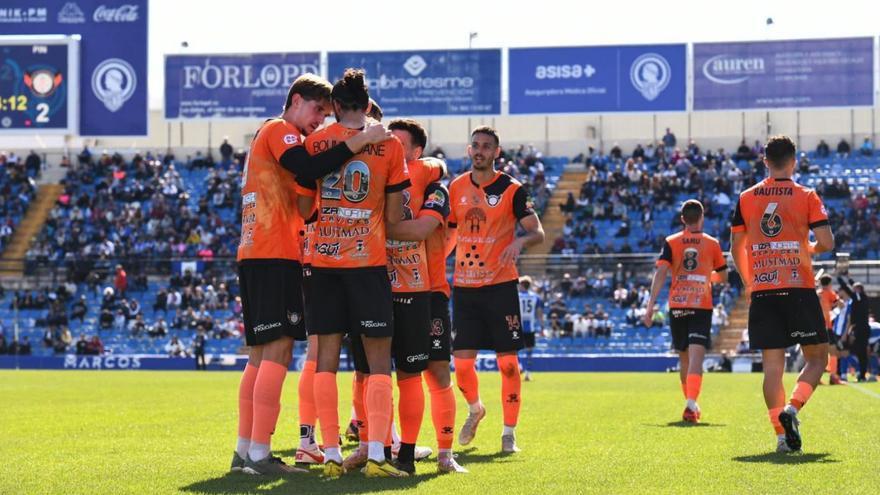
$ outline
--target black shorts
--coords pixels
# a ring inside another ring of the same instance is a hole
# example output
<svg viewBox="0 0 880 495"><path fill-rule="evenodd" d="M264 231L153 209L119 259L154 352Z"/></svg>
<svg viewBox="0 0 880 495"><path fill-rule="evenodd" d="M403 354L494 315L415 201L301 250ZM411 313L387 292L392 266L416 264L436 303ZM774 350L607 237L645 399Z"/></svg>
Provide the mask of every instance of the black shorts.
<svg viewBox="0 0 880 495"><path fill-rule="evenodd" d="M449 304L449 298L442 292L432 292L430 300L431 302L431 317L429 361L450 361L451 351L451 341L450 334L452 329Z"/></svg>
<svg viewBox="0 0 880 495"><path fill-rule="evenodd" d="M267 344L285 336L291 337L297 340L306 340L303 312L302 279L303 273L300 263L292 260L272 259L249 259L240 261L238 267L240 292L242 303L246 345L250 346Z"/></svg>
<svg viewBox="0 0 880 495"><path fill-rule="evenodd" d="M818 296L814 289L781 289L770 291L763 291L752 294L749 312L748 328L751 349L783 349L797 344L806 345L814 345L828 342L828 334Z"/></svg>
<svg viewBox="0 0 880 495"><path fill-rule="evenodd" d="M345 269L332 269L312 267L304 272L308 291L306 315L306 324L309 334L324 335L349 333L353 341L358 336L363 335L369 337L391 337L393 333L393 316L391 290L386 267L376 267Z"/></svg>
<svg viewBox="0 0 880 495"><path fill-rule="evenodd" d="M431 302L430 293L425 292L421 293L393 294L395 331L392 341L392 352L396 369L408 373L420 373L427 369L431 344Z"/></svg>
<svg viewBox="0 0 880 495"><path fill-rule="evenodd" d="M687 350L689 345L701 345L707 349L711 349L711 326L712 310L704 309L678 308L670 309L670 325L672 337L672 346L674 350L683 352Z"/></svg>
<svg viewBox="0 0 880 495"><path fill-rule="evenodd" d="M838 337L834 332L833 329L826 329L828 336L828 340L829 346L837 347L839 338Z"/></svg>
<svg viewBox="0 0 880 495"><path fill-rule="evenodd" d="M517 282L515 281L477 288L455 288L453 295L453 327L455 332L453 347L457 350L492 350L496 352L508 352L522 350L524 345Z"/></svg>
<svg viewBox="0 0 880 495"><path fill-rule="evenodd" d="M408 373L419 373L426 370L430 354L430 334L431 328L430 309L430 293L393 294L393 310L395 331L392 340L392 355L396 369ZM362 340L359 336L354 336L351 340L351 350L355 370L362 373L369 374L370 370Z"/></svg>
<svg viewBox="0 0 880 495"><path fill-rule="evenodd" d="M535 333L531 332L523 333L524 348L529 349L535 347L535 343L536 341L535 337Z"/></svg>

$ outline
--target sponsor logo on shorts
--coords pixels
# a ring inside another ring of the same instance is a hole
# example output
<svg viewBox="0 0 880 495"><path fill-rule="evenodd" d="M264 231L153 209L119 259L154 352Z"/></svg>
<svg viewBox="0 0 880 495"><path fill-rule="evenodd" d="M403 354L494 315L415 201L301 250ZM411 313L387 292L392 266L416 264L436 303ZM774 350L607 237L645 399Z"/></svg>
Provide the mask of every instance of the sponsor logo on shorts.
<svg viewBox="0 0 880 495"><path fill-rule="evenodd" d="M287 312L288 320L289 320L291 324L296 325L300 322L302 318L300 314L296 312L287 311L289 312Z"/></svg>
<svg viewBox="0 0 880 495"><path fill-rule="evenodd" d="M429 359L429 358L428 354L419 354L415 355L411 355L406 358L407 362L412 363L419 361L425 361Z"/></svg>
<svg viewBox="0 0 880 495"><path fill-rule="evenodd" d="M394 303L405 305L411 305L413 302L414 297L394 297L393 300Z"/></svg>
<svg viewBox="0 0 880 495"><path fill-rule="evenodd" d="M443 335L444 329L443 320L439 318L432 319L431 330L430 335L434 336L438 336ZM439 346L439 340L437 340L438 344Z"/></svg>
<svg viewBox="0 0 880 495"><path fill-rule="evenodd" d="M282 323L280 322L275 322L273 323L261 324L254 327L253 329L254 333L257 333L276 328L281 327Z"/></svg>
<svg viewBox="0 0 880 495"><path fill-rule="evenodd" d="M682 317L695 315L697 313L693 310L689 309L676 309L672 310L671 315L675 318L680 318Z"/></svg>
<svg viewBox="0 0 880 495"><path fill-rule="evenodd" d="M704 335L699 333L689 333L688 336L690 338L696 338L705 340L708 338Z"/></svg>
<svg viewBox="0 0 880 495"><path fill-rule="evenodd" d="M441 344L441 340L437 339L434 339L432 342L432 349L435 350L439 350L442 348Z"/></svg>
<svg viewBox="0 0 880 495"><path fill-rule="evenodd" d="M362 327L367 328L386 328L388 325L388 323L383 321L361 320L360 323Z"/></svg>
<svg viewBox="0 0 880 495"><path fill-rule="evenodd" d="M796 338L806 338L813 337L817 336L817 332L815 331L808 332L800 331L795 331L790 334L791 337Z"/></svg>

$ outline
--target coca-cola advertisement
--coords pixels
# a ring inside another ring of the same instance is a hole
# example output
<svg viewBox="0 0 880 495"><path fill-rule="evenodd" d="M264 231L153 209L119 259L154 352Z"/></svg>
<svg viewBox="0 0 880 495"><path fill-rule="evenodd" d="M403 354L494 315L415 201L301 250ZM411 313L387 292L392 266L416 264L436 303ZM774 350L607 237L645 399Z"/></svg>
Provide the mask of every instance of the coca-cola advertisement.
<svg viewBox="0 0 880 495"><path fill-rule="evenodd" d="M0 17L0 32L4 35L42 35L57 34L80 35L79 114L79 133L83 136L142 136L147 134L148 125L147 92L147 34L148 0L13 0L0 0L0 10L22 14L21 18Z"/></svg>
<svg viewBox="0 0 880 495"><path fill-rule="evenodd" d="M102 4L94 12L92 17L95 22L136 22L139 17L139 6L134 4L127 4L116 7L112 7Z"/></svg>

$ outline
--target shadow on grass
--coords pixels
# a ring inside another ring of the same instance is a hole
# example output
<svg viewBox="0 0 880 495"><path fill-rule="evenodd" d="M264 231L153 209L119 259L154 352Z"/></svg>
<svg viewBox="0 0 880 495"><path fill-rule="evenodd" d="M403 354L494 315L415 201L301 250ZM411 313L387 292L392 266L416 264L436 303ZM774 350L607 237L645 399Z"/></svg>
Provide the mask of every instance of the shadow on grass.
<svg viewBox="0 0 880 495"><path fill-rule="evenodd" d="M735 457L731 460L738 462L751 463L786 464L790 464L794 465L799 464L822 463L837 463L841 461L828 458L831 453L816 453L790 454L771 452L767 453Z"/></svg>
<svg viewBox="0 0 880 495"><path fill-rule="evenodd" d="M662 424L645 424L645 426L655 427L660 428L667 428L671 427L682 428L699 428L703 427L716 428L726 427L726 424L712 423L706 422L692 423L681 420Z"/></svg>
<svg viewBox="0 0 880 495"><path fill-rule="evenodd" d="M272 477L252 476L240 473L231 473L181 486L179 490L189 493L202 493L214 495L227 495L245 493L270 494L311 493L359 494L387 490L410 490L418 487L420 483L431 480L441 474L434 472L403 478L383 478L377 479L367 478L360 473L349 473L338 479L326 479L320 476L321 470L315 467L307 474L294 474L284 477Z"/></svg>
<svg viewBox="0 0 880 495"><path fill-rule="evenodd" d="M479 453L477 448L471 447L457 452L456 459L463 467L467 468L467 465L472 464L494 462L501 460L518 461L521 459L522 454L511 454L498 451Z"/></svg>

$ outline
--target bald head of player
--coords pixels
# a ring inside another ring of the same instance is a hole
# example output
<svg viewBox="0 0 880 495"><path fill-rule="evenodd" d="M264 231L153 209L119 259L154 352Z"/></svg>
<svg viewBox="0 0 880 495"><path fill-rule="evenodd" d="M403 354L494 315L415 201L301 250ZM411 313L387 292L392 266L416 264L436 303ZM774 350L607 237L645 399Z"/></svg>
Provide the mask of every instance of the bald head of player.
<svg viewBox="0 0 880 495"><path fill-rule="evenodd" d="M795 144L790 137L782 135L771 136L765 146L765 154L764 161L768 168L772 177L777 178L791 178L794 172L796 161L796 148Z"/></svg>
<svg viewBox="0 0 880 495"><path fill-rule="evenodd" d="M477 171L489 171L493 169L495 160L500 156L501 149L499 136L497 131L493 128L489 126L480 126L473 130L471 136L471 142L468 148L468 154L472 162L472 168Z"/></svg>
<svg viewBox="0 0 880 495"><path fill-rule="evenodd" d="M698 200L690 199L683 203L680 212L680 217L681 221L690 232L698 232L702 231L704 219L704 212L702 204Z"/></svg>
<svg viewBox="0 0 880 495"><path fill-rule="evenodd" d="M427 135L423 127L416 121L412 119L395 119L387 127L400 141L404 148L405 154L405 159L409 162L420 159L427 144Z"/></svg>
<svg viewBox="0 0 880 495"><path fill-rule="evenodd" d="M306 73L299 77L291 84L283 109L282 118L297 127L303 135L307 135L315 131L329 114L330 110L330 98L332 87L328 81L314 74Z"/></svg>

